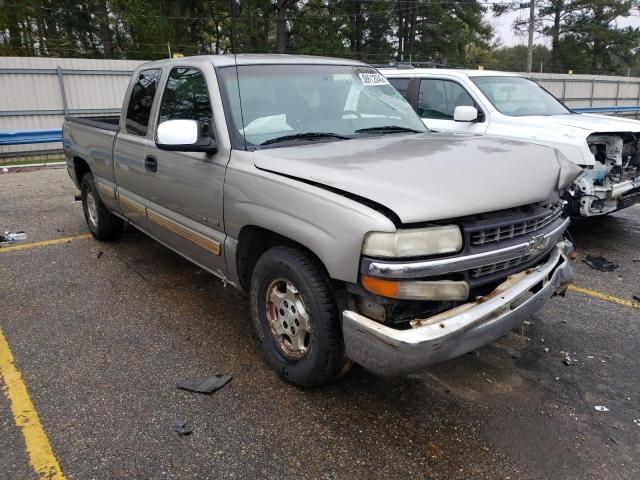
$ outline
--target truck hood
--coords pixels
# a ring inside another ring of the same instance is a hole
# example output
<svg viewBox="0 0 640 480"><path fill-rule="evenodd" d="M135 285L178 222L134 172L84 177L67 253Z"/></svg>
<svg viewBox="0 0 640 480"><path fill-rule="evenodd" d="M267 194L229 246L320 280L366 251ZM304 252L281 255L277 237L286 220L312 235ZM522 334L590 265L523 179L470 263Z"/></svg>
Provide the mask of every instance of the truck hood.
<svg viewBox="0 0 640 480"><path fill-rule="evenodd" d="M539 116L505 117L489 127L488 134L497 135L507 138L515 138L551 146L557 149L573 163L584 166L595 165L596 161L587 144L587 137L595 133L630 132L640 132L640 121L590 114L566 114L564 115Z"/></svg>
<svg viewBox="0 0 640 480"><path fill-rule="evenodd" d="M519 117L533 120L537 125L544 124L546 128L559 127L565 127L585 130L587 135L591 133L599 132L603 133L610 132L640 132L640 121L600 115L588 114L566 114L564 115L538 116L526 117Z"/></svg>
<svg viewBox="0 0 640 480"><path fill-rule="evenodd" d="M257 168L334 188L373 201L393 211L403 223L411 223L445 219L498 210L543 201L550 198L556 189L560 172L560 164L553 149L540 145L505 139L442 133L422 134L398 134L341 141L317 143L300 146L258 150L254 152L254 163Z"/></svg>

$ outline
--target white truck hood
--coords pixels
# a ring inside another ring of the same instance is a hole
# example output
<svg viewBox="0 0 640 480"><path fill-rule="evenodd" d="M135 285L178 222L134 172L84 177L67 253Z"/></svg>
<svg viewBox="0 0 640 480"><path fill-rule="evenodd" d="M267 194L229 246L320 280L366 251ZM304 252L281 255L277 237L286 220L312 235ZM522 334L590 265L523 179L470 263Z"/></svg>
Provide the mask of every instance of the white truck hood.
<svg viewBox="0 0 640 480"><path fill-rule="evenodd" d="M488 134L532 141L554 147L564 154L571 161L581 166L594 165L596 161L589 149L587 142L587 137L594 133L625 132L640 132L640 121L590 114L566 114L566 115L507 117L508 121L497 120L489 129Z"/></svg>
<svg viewBox="0 0 640 480"><path fill-rule="evenodd" d="M601 132L602 133L610 132L633 131L640 131L640 121L615 117L601 115L587 114L567 114L565 115L558 115L542 117L533 117L552 125L556 125L560 127L570 127L589 131L589 133Z"/></svg>

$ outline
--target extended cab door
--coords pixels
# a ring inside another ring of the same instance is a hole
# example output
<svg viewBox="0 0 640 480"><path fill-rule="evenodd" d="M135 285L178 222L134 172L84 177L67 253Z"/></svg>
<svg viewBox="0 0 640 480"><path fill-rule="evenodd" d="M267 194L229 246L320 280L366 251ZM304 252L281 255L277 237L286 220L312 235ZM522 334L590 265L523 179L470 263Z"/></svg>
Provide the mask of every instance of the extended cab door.
<svg viewBox="0 0 640 480"><path fill-rule="evenodd" d="M428 128L434 131L442 131L468 133L479 135L485 134L488 126L488 119L482 107L458 80L433 77L435 78L420 78L417 99L416 111ZM471 122L459 122L454 120L454 111L457 106L474 106L479 112L478 120Z"/></svg>
<svg viewBox="0 0 640 480"><path fill-rule="evenodd" d="M227 143L218 141L218 151L214 153L175 151L162 150L156 145L155 140L148 143L145 155L148 162L153 162L155 170L146 172L146 184L147 216L150 222L149 232L161 241L210 271L225 276L226 270L222 249L225 238L223 220L223 190L225 169L230 153ZM225 126L213 65L199 62L197 67L181 63L180 66L165 66L162 92L157 101L158 106L153 116L153 132L158 125L169 120L196 120L202 136L214 135L219 140L222 134L221 129L216 130L216 125Z"/></svg>
<svg viewBox="0 0 640 480"><path fill-rule="evenodd" d="M128 88L128 104L124 105L120 123L121 127L114 144L113 150L114 172L117 188L119 205L122 213L134 224L146 231L150 225L146 215L146 197L149 193L147 180L149 176L149 172L145 165L145 155L147 147L152 141L149 125L152 109L160 81L162 72L160 68L141 70Z"/></svg>

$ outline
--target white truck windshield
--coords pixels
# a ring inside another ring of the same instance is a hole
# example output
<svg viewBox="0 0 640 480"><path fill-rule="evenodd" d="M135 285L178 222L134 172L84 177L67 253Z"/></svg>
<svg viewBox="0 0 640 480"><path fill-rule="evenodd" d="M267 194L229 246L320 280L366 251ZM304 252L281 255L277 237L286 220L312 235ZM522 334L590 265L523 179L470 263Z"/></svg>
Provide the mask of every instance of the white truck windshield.
<svg viewBox="0 0 640 480"><path fill-rule="evenodd" d="M472 77L470 78L499 112L509 116L552 115L558 115L572 113L553 96L536 83L526 78L521 77L499 76L494 77L486 76Z"/></svg>
<svg viewBox="0 0 640 480"><path fill-rule="evenodd" d="M362 136L427 131L424 125L408 103L382 75L370 67L331 65L250 65L238 66L237 77L235 67L227 67L219 70L228 98L232 133L250 145L268 145L284 141L316 141L322 138L333 140L348 139Z"/></svg>

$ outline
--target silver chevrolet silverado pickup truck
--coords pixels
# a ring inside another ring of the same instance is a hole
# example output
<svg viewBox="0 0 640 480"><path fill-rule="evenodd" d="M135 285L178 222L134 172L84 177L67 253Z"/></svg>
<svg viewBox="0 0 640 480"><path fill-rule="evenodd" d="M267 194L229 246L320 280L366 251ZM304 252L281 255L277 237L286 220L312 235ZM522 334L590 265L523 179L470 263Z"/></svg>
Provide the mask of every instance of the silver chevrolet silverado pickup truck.
<svg viewBox="0 0 640 480"><path fill-rule="evenodd" d="M269 55L195 57L146 63L134 71L120 117L66 118L62 134L69 174L80 190L88 228L98 240L115 240L126 221L227 283L248 293L253 323L267 360L282 377L300 386L318 386L341 377L353 361L380 375L402 375L476 349L518 326L555 294L563 292L572 277L572 243L563 236L568 224L558 192L569 186L580 170L551 147L517 141L430 133L410 106L379 72L359 62L340 59Z"/></svg>

